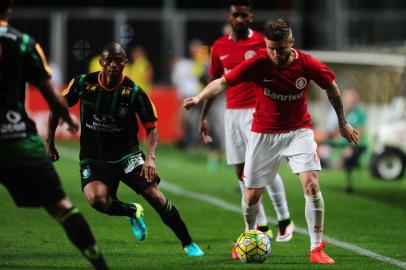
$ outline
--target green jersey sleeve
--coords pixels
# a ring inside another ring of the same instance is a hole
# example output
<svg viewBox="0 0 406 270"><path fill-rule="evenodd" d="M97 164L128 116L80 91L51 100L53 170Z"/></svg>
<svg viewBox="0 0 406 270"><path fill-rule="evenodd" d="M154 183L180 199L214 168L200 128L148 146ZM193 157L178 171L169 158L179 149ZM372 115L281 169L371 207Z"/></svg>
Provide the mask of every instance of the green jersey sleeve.
<svg viewBox="0 0 406 270"><path fill-rule="evenodd" d="M80 77L76 77L70 81L67 87L63 90L62 94L65 98L67 102L70 107L74 106L79 100L80 95L79 94L80 90L79 87L80 81L83 79Z"/></svg>
<svg viewBox="0 0 406 270"><path fill-rule="evenodd" d="M26 34L24 34L22 44L21 42L20 48L23 54L25 59L23 68L24 72L23 73L27 82L34 83L43 81L51 78L51 70L48 64L44 53L39 43Z"/></svg>
<svg viewBox="0 0 406 270"><path fill-rule="evenodd" d="M158 118L157 113L155 106L151 100L145 92L139 87L135 85L134 88L134 93L132 105L134 110L137 114L139 118L145 129L148 129L157 126L157 122Z"/></svg>

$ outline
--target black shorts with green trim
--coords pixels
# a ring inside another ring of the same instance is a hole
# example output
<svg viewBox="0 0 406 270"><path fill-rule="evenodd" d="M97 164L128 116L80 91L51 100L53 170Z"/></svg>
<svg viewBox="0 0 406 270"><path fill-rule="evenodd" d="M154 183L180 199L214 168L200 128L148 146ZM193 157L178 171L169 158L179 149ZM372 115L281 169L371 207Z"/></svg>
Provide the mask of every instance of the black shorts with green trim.
<svg viewBox="0 0 406 270"><path fill-rule="evenodd" d="M82 191L86 185L94 181L100 181L107 185L110 196L115 197L121 180L123 182L137 193L140 194L147 188L149 184L145 178L141 174L141 170L146 156L141 152L129 154L117 161L87 160L81 160L80 169ZM158 175L155 180L159 185L160 179Z"/></svg>
<svg viewBox="0 0 406 270"><path fill-rule="evenodd" d="M36 207L54 205L66 196L64 192L59 178L54 167L48 157L41 139L37 136L31 136L27 138L4 141L0 141L0 181L8 190L17 206L32 207Z"/></svg>

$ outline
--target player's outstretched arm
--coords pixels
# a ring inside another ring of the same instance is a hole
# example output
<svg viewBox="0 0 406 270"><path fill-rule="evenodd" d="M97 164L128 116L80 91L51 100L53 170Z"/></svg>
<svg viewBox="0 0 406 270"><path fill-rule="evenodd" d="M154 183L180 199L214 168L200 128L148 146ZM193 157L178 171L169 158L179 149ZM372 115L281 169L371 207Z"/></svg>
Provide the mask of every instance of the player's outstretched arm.
<svg viewBox="0 0 406 270"><path fill-rule="evenodd" d="M51 112L57 115L63 119L69 126L68 130L73 133L77 132L79 128L78 124L74 122L69 113L69 109L65 100L62 96L55 91L50 80L46 80L35 84L39 89L47 102L51 110Z"/></svg>
<svg viewBox="0 0 406 270"><path fill-rule="evenodd" d="M152 127L147 129L146 142L146 149L147 151L145 160L141 173L142 177L143 176L148 180L146 181L150 182L154 181L156 174L156 164L155 166L156 153L158 145L158 131L156 127Z"/></svg>
<svg viewBox="0 0 406 270"><path fill-rule="evenodd" d="M183 105L185 109L189 109L198 104L201 100L205 100L216 96L226 89L228 85L228 84L224 77L221 77L221 78L214 80L207 85L200 93L199 95L193 97L187 98L183 101Z"/></svg>
<svg viewBox="0 0 406 270"><path fill-rule="evenodd" d="M207 116L210 109L214 101L215 97L213 97L206 100L205 101L200 115L199 124L199 134L201 139L203 143L208 144L212 143L214 141L213 140L209 133L208 127Z"/></svg>
<svg viewBox="0 0 406 270"><path fill-rule="evenodd" d="M339 127L340 134L345 138L346 138L348 142L352 142L358 145L359 143L359 135L357 131L349 124L347 122L344 115L343 105L342 103L340 91L338 86L335 81L333 81L331 86L330 87L326 89L327 96L335 111L337 116Z"/></svg>
<svg viewBox="0 0 406 270"><path fill-rule="evenodd" d="M48 129L46 142L46 146L48 153L48 155L51 161L55 161L59 160L59 154L55 146L55 132L59 122L59 117L52 112L51 112L49 116L48 123Z"/></svg>

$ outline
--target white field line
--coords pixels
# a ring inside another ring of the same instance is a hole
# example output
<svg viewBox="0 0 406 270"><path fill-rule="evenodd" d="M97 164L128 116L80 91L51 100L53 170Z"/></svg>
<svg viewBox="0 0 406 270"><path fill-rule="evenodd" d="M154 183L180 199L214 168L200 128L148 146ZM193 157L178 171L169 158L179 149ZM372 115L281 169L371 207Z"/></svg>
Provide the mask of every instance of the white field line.
<svg viewBox="0 0 406 270"><path fill-rule="evenodd" d="M241 206L234 204L230 203L219 198L202 193L189 190L183 188L174 184L169 183L166 179L160 183L160 187L163 189L178 195L191 198L195 200L199 200L223 209L240 214L241 212ZM338 240L330 236L324 235L324 239L328 241L331 244L344 249L352 251L357 254L371 258L389 264L391 264L403 269L406 269L406 262L401 261L388 257L384 256L363 248L357 246L353 244ZM66 157L72 160L78 161L78 152L69 148L61 146L58 146L58 148L63 157ZM295 233L303 234L304 235L308 235L307 228L295 226ZM268 217L269 222L273 224L277 224L277 220L273 218Z"/></svg>

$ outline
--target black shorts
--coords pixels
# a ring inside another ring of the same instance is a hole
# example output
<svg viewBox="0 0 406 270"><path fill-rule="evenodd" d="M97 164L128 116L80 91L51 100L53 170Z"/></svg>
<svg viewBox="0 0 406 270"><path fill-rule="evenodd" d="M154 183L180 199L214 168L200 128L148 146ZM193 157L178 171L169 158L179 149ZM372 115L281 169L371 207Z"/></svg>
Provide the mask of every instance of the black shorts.
<svg viewBox="0 0 406 270"><path fill-rule="evenodd" d="M141 151L127 156L120 161L116 162L99 161L95 160L89 161L81 161L81 166L80 170L82 190L89 183L97 180L106 184L109 191L109 195L115 198L120 181L123 182L137 193L140 194L147 188L149 184L145 178L140 175L145 156ZM161 181L158 175L156 179L157 184Z"/></svg>
<svg viewBox="0 0 406 270"><path fill-rule="evenodd" d="M54 168L47 155L41 139L36 136L9 142L6 144L0 142L0 149L2 153L0 156L0 181L7 189L11 195L17 206L34 207L46 206L55 204L66 196L62 188L60 180Z"/></svg>

